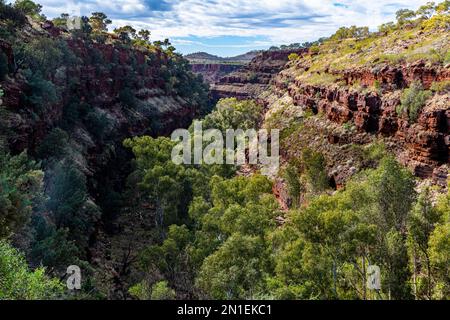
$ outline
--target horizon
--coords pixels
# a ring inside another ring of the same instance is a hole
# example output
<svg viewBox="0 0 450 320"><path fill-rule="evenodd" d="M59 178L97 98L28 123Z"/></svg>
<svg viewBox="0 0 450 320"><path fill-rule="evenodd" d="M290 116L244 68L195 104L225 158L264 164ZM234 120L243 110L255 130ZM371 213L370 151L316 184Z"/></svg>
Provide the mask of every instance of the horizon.
<svg viewBox="0 0 450 320"><path fill-rule="evenodd" d="M42 12L50 19L56 17L63 13L68 13L72 15L89 15L93 12L104 12L112 21L111 29L129 24L137 29L146 28L152 32L152 40L169 38L178 51L184 55L200 52L205 52L225 58L243 54L253 50L266 50L273 46L277 46L316 40L331 35L341 26L367 26L372 30L383 23L395 20L395 12L400 9L414 9L426 3L426 0L398 0L394 1L382 0L375 3L367 0L354 1L344 0L325 0L319 1L297 0L282 0L275 4L267 0L255 4L248 0L234 0L230 1L218 0L199 1L195 0L120 0L110 3L97 0L76 0L63 3L56 0L42 0L38 2L43 6Z"/></svg>

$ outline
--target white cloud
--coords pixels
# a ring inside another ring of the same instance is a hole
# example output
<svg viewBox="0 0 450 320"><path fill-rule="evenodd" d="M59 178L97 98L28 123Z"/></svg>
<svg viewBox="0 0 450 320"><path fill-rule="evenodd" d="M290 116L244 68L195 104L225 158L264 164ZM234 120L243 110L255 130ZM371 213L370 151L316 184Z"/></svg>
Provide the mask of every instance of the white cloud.
<svg viewBox="0 0 450 320"><path fill-rule="evenodd" d="M320 1L306 0L216 0L212 1L192 0L165 0L171 10L163 11L150 10L146 3L150 0L117 0L113 1L97 0L74 0L64 3L59 0L40 0L46 14L51 17L63 12L68 12L67 8L75 5L79 7L80 12L86 15L94 11L102 11L109 15L113 20L115 26L130 24L138 28L143 27L150 29L155 38L174 38L194 36L199 37L234 36L263 37L273 44L291 43L317 39L322 36L331 35L339 26L364 25L374 28L380 24L394 19L395 11L401 8L417 8L427 0L354 0L324 0Z"/></svg>

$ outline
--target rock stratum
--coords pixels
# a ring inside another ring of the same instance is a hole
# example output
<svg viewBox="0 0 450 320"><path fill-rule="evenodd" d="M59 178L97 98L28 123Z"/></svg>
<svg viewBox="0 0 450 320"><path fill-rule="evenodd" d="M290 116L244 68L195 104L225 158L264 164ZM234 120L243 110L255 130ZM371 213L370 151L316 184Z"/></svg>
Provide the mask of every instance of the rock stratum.
<svg viewBox="0 0 450 320"><path fill-rule="evenodd" d="M258 96L264 91L269 89L272 78L281 71L288 61L289 55L293 53L300 54L307 52L307 49L294 49L292 50L266 51L261 53L251 60L251 62L238 70L223 77L211 87L211 94L214 100L230 97L235 97L241 99L254 98Z"/></svg>

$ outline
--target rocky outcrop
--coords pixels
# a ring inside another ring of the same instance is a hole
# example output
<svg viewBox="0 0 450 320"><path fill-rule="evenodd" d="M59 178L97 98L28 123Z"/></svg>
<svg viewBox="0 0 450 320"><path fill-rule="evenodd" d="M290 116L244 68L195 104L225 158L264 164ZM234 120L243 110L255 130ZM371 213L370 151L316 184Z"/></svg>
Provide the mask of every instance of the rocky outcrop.
<svg viewBox="0 0 450 320"><path fill-rule="evenodd" d="M312 110L315 114L323 114L327 120L341 125L354 126L358 132L394 139L398 148L397 157L401 162L410 167L417 176L423 178L433 178L436 183L445 186L448 172L447 165L450 161L450 93L436 93L427 102L421 111L416 123L412 123L403 115L398 115L396 108L400 105L401 89L407 87L414 81L420 81L424 88L429 88L433 82L450 80L450 72L448 68L426 66L421 60L414 63L398 66L386 66L376 67L371 70L363 69L348 70L337 75L345 81L346 86L339 83L327 85L312 85L293 78L287 73L281 73L274 82L274 87L281 97L286 91L295 105ZM340 143L343 139L339 136L331 136L327 138L330 143ZM356 82L367 90L358 90L350 86ZM378 90L370 90L370 86L374 86L377 81Z"/></svg>
<svg viewBox="0 0 450 320"><path fill-rule="evenodd" d="M235 71L239 70L242 66L242 64L231 64L209 63L191 63L192 71L197 74L201 74L205 82L209 83L211 85L217 82L223 77Z"/></svg>
<svg viewBox="0 0 450 320"><path fill-rule="evenodd" d="M450 79L450 72L449 68L429 65L423 60L419 60L412 63L408 63L397 66L386 64L380 64L370 69L363 67L344 71L336 74L344 80L346 85L353 85L357 83L364 86L373 86L376 84L390 90L406 88L414 81L420 81L423 85L425 89L429 89L432 83L438 81L442 81Z"/></svg>

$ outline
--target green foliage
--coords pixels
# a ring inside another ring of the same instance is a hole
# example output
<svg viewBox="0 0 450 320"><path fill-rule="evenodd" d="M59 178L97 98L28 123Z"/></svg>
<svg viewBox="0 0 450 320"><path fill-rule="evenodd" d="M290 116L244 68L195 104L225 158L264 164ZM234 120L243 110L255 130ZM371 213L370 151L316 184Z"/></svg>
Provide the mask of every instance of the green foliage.
<svg viewBox="0 0 450 320"><path fill-rule="evenodd" d="M62 163L57 165L51 174L51 178L48 187L47 185L49 199L47 202L47 207L52 213L52 219L58 229L69 229L69 239L75 240L80 247L86 247L89 236L94 229L95 224L100 217L100 213L97 207L87 199L87 195L86 177L72 164L66 164Z"/></svg>
<svg viewBox="0 0 450 320"><path fill-rule="evenodd" d="M304 168L304 172L307 180L311 186L313 192L320 192L325 190L329 186L328 179L325 168L326 164L325 159L322 154L307 148L303 150L302 156L302 160Z"/></svg>
<svg viewBox="0 0 450 320"><path fill-rule="evenodd" d="M45 37L36 37L27 43L23 42L16 43L15 46L16 61L18 61L19 65L22 69L30 68L34 74L40 72L44 78L45 78L54 73L57 68L63 65L68 66L75 64L77 61L73 52L69 48L66 42L60 39L57 39Z"/></svg>
<svg viewBox="0 0 450 320"><path fill-rule="evenodd" d="M0 239L9 237L12 233L17 232L23 227L28 220L30 216L33 206L37 204L41 194L42 183L43 179L43 172L39 170L35 162L28 159L26 152L16 156L12 156L8 154L0 153Z"/></svg>
<svg viewBox="0 0 450 320"><path fill-rule="evenodd" d="M31 271L29 269L23 255L4 241L0 241L0 300L36 300L55 299L61 297L63 292L63 286L58 279L50 279L45 274L45 270L41 268Z"/></svg>
<svg viewBox="0 0 450 320"><path fill-rule="evenodd" d="M30 0L16 0L13 7L20 11L26 15L32 16L35 19L40 20L44 18L40 15L42 8L42 6Z"/></svg>
<svg viewBox="0 0 450 320"><path fill-rule="evenodd" d="M27 20L25 14L20 10L14 6L10 4L5 3L4 1L0 1L0 20L5 21L12 23L13 26L21 26L25 24Z"/></svg>
<svg viewBox="0 0 450 320"><path fill-rule="evenodd" d="M66 154L67 150L66 150L68 143L69 136L65 131L59 128L55 128L46 136L37 149L37 154L40 159L47 159L51 158L60 159Z"/></svg>
<svg viewBox="0 0 450 320"><path fill-rule="evenodd" d="M172 280L181 274L191 270L190 265L187 264L188 256L186 247L191 240L191 236L190 232L186 226L170 225L167 236L161 245L156 245L150 246L143 250L139 258L142 269L150 271L158 270L161 273L168 279ZM187 273L185 281L189 281L189 273Z"/></svg>
<svg viewBox="0 0 450 320"><path fill-rule="evenodd" d="M140 300L175 300L176 294L174 290L170 288L167 281L159 281L155 283L150 287L146 281L142 281L129 289L129 293L136 298Z"/></svg>
<svg viewBox="0 0 450 320"><path fill-rule="evenodd" d="M408 220L408 250L412 267L414 295L418 299L432 299L432 273L430 259L428 253L429 249L428 245L430 237L436 226L441 220L441 215L437 209L432 205L430 197L429 190L425 189L420 195L418 200Z"/></svg>
<svg viewBox="0 0 450 320"><path fill-rule="evenodd" d="M204 129L211 128L219 129L224 132L228 129L242 129L244 130L257 128L260 120L262 110L262 106L251 100L238 100L235 98L229 98L225 99L220 99L212 113L206 116L203 123Z"/></svg>
<svg viewBox="0 0 450 320"><path fill-rule="evenodd" d="M69 265L77 265L82 266L82 262L77 258L81 256L80 250L73 241L68 240L68 230L62 229L58 229L50 222L46 218L39 214L35 214L32 219L32 224L34 228L34 236L32 242L30 253L30 259L33 265L39 266L42 265L46 266L53 274L60 275L65 274L66 270Z"/></svg>
<svg viewBox="0 0 450 320"><path fill-rule="evenodd" d="M369 170L349 183L346 188L332 196L324 195L315 198L305 207L291 213L289 221L282 230L274 233L273 237L276 267L275 272L276 276L270 281L272 292L279 298L312 299L330 299L338 297L348 299L369 299L369 293L365 290L366 280L365 270L369 261L380 266L382 270L383 293L397 299L410 297L408 264L405 240L402 234L406 227L406 220L414 200L414 182L411 174L404 169L392 159L386 158L376 170Z"/></svg>
<svg viewBox="0 0 450 320"><path fill-rule="evenodd" d="M129 42L132 40L130 39L136 38L136 29L128 25L122 27L114 29L114 33L118 35L121 40L125 42Z"/></svg>
<svg viewBox="0 0 450 320"><path fill-rule="evenodd" d="M127 139L124 143L125 146L132 149L136 157L136 171L134 174L141 177L138 187L142 190L151 202L156 205L157 211L155 217L155 223L159 228L163 228L177 222L182 220L185 213L180 206L185 200L181 195L189 196L191 193L189 183L183 182L189 174L183 166L178 166L171 161L171 157L172 147L176 144L166 138L154 139L150 137L140 137L142 138Z"/></svg>
<svg viewBox="0 0 450 320"><path fill-rule="evenodd" d="M166 281L159 281L152 286L151 293L151 300L171 300L175 299L175 291L168 286L168 282Z"/></svg>
<svg viewBox="0 0 450 320"><path fill-rule="evenodd" d="M58 95L57 90L55 86L51 81L45 80L40 72L32 74L28 71L27 76L28 84L30 88L30 92L27 99L36 108L39 113L44 114L47 109L54 103L59 99Z"/></svg>
<svg viewBox="0 0 450 320"><path fill-rule="evenodd" d="M293 208L299 207L301 198L301 193L305 191L303 184L300 178L301 174L296 166L290 163L289 163L285 170L283 177L286 181L288 189L289 195L293 201Z"/></svg>
<svg viewBox="0 0 450 320"><path fill-rule="evenodd" d="M360 27L352 26L348 28L346 27L342 27L337 30L335 34L331 36L332 41L333 40L341 40L345 39L352 38L362 39L367 37L370 35L369 28L367 27Z"/></svg>
<svg viewBox="0 0 450 320"><path fill-rule="evenodd" d="M299 57L300 56L296 53L291 53L288 57L289 61L294 61L298 59Z"/></svg>
<svg viewBox="0 0 450 320"><path fill-rule="evenodd" d="M92 28L92 31L96 33L102 33L107 31L107 26L113 22L103 13L101 12L94 12L89 19L89 22Z"/></svg>
<svg viewBox="0 0 450 320"><path fill-rule="evenodd" d="M450 80L446 80L438 82L433 82L430 88L430 89L432 92L441 93L445 93L450 91Z"/></svg>
<svg viewBox="0 0 450 320"><path fill-rule="evenodd" d="M310 53L312 54L316 54L320 52L320 47L316 45L312 46L310 48Z"/></svg>
<svg viewBox="0 0 450 320"><path fill-rule="evenodd" d="M253 299L257 293L263 291L264 280L267 275L269 261L263 241L258 237L244 235L237 233L229 238L217 251L205 259L199 274L197 281L197 285L213 299Z"/></svg>
<svg viewBox="0 0 450 320"><path fill-rule="evenodd" d="M415 124L421 111L431 94L430 91L424 90L420 82L413 82L409 88L405 89L402 95L401 100L401 105L397 107L397 112L400 116L405 113L407 114L410 122Z"/></svg>
<svg viewBox="0 0 450 320"><path fill-rule="evenodd" d="M150 296L151 290L148 285L146 281L142 281L142 282L136 284L129 288L128 293L129 291L130 295L137 299L142 300L150 300Z"/></svg>
<svg viewBox="0 0 450 320"><path fill-rule="evenodd" d="M401 9L397 11L396 14L397 21L400 26L402 26L412 21L412 19L416 17L416 12L413 11L408 9Z"/></svg>
<svg viewBox="0 0 450 320"><path fill-rule="evenodd" d="M392 22L388 22L383 24L378 27L378 31L382 34L386 35L390 33L396 29L396 25Z"/></svg>
<svg viewBox="0 0 450 320"><path fill-rule="evenodd" d="M450 269L450 224L448 221L445 223L437 226L434 231L430 236L429 245L429 255L430 263L435 279L436 279L435 288L433 292L433 298L438 299L450 299L450 293L449 277Z"/></svg>

